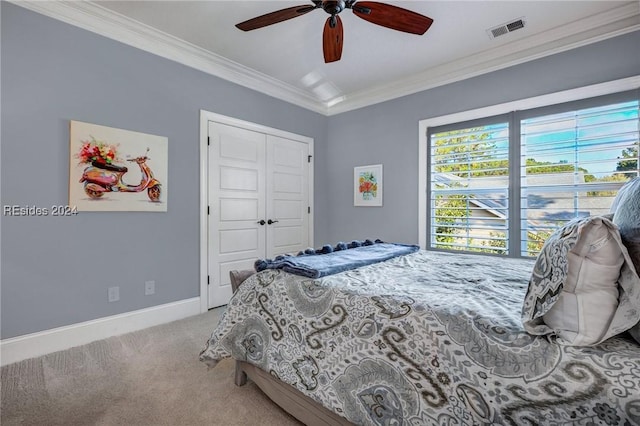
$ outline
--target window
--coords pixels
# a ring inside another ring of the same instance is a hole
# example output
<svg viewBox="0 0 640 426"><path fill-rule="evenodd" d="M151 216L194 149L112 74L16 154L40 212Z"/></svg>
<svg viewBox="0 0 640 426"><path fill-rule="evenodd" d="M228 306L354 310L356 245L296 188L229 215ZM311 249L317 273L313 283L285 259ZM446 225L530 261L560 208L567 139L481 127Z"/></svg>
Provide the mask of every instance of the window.
<svg viewBox="0 0 640 426"><path fill-rule="evenodd" d="M491 124L470 126L442 131L431 135L430 157L431 161L431 201L432 247L446 249L492 252L500 254L505 254L508 229L509 151L509 122L496 122Z"/></svg>
<svg viewBox="0 0 640 426"><path fill-rule="evenodd" d="M638 100L522 119L520 123L521 165L521 202L522 256L537 256L544 241L555 229L573 218L607 214L618 189L629 179L638 175Z"/></svg>
<svg viewBox="0 0 640 426"><path fill-rule="evenodd" d="M427 247L433 249L468 251L516 257L529 257L537 255L547 237L558 227L576 217L607 214L618 189L628 180L640 174L638 165L639 117L638 91L619 94L520 111L511 111L503 115L427 128Z"/></svg>

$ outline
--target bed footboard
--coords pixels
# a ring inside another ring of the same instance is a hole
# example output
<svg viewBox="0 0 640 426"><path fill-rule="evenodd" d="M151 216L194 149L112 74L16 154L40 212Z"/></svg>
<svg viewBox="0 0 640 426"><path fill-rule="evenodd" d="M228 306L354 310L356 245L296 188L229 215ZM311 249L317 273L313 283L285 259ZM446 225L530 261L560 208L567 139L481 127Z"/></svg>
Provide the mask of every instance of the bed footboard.
<svg viewBox="0 0 640 426"><path fill-rule="evenodd" d="M355 426L342 417L326 408L314 400L303 394L293 387L277 379L268 373L251 364L241 361L236 361L236 384L238 384L238 377L242 377L241 382L246 383L248 377L274 402L283 409L294 417L308 426Z"/></svg>

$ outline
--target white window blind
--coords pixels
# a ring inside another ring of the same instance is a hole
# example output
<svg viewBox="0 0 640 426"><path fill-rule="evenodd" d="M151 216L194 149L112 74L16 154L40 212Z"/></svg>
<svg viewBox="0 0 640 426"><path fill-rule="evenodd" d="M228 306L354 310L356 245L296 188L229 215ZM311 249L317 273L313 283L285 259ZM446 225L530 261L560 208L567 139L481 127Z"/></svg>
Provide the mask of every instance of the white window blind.
<svg viewBox="0 0 640 426"><path fill-rule="evenodd" d="M630 92L517 112L501 116L489 117L472 122L446 125L428 130L428 195L427 240L429 248L486 253L517 257L536 257L546 240L553 231L573 218L608 214L618 190L625 182L640 175L638 150L640 129L638 92Z"/></svg>
<svg viewBox="0 0 640 426"><path fill-rule="evenodd" d="M633 101L529 118L520 121L521 219L521 256L536 256L548 236L557 228L573 218L607 214L618 189L629 179L638 175L638 101Z"/></svg>
<svg viewBox="0 0 640 426"><path fill-rule="evenodd" d="M499 254L507 254L507 245L509 230L508 223L509 157L509 123L495 123L486 125L453 130L432 134L430 140L430 164L431 174L430 221L431 247L452 250L478 251Z"/></svg>

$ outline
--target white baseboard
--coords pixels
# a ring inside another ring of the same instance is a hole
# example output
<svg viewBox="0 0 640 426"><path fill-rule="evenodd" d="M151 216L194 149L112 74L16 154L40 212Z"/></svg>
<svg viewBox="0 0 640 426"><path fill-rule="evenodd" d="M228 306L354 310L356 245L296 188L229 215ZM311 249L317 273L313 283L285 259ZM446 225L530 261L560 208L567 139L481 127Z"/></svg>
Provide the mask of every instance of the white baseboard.
<svg viewBox="0 0 640 426"><path fill-rule="evenodd" d="M0 365L2 366L28 359L86 344L95 341L166 323L199 314L200 310L200 297L188 299L98 319L6 339L0 340Z"/></svg>

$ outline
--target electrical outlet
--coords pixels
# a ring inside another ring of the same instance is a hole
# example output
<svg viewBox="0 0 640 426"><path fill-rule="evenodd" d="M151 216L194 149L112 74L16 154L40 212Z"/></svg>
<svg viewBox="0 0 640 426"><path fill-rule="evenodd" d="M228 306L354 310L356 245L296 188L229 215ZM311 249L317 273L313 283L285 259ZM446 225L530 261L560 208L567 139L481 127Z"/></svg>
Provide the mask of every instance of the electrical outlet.
<svg viewBox="0 0 640 426"><path fill-rule="evenodd" d="M151 281L145 281L145 295L150 295L155 294L155 281L153 280L149 280Z"/></svg>
<svg viewBox="0 0 640 426"><path fill-rule="evenodd" d="M114 302L119 301L120 298L119 293L119 289L118 285L113 287L109 287L108 290L108 301L110 302Z"/></svg>

